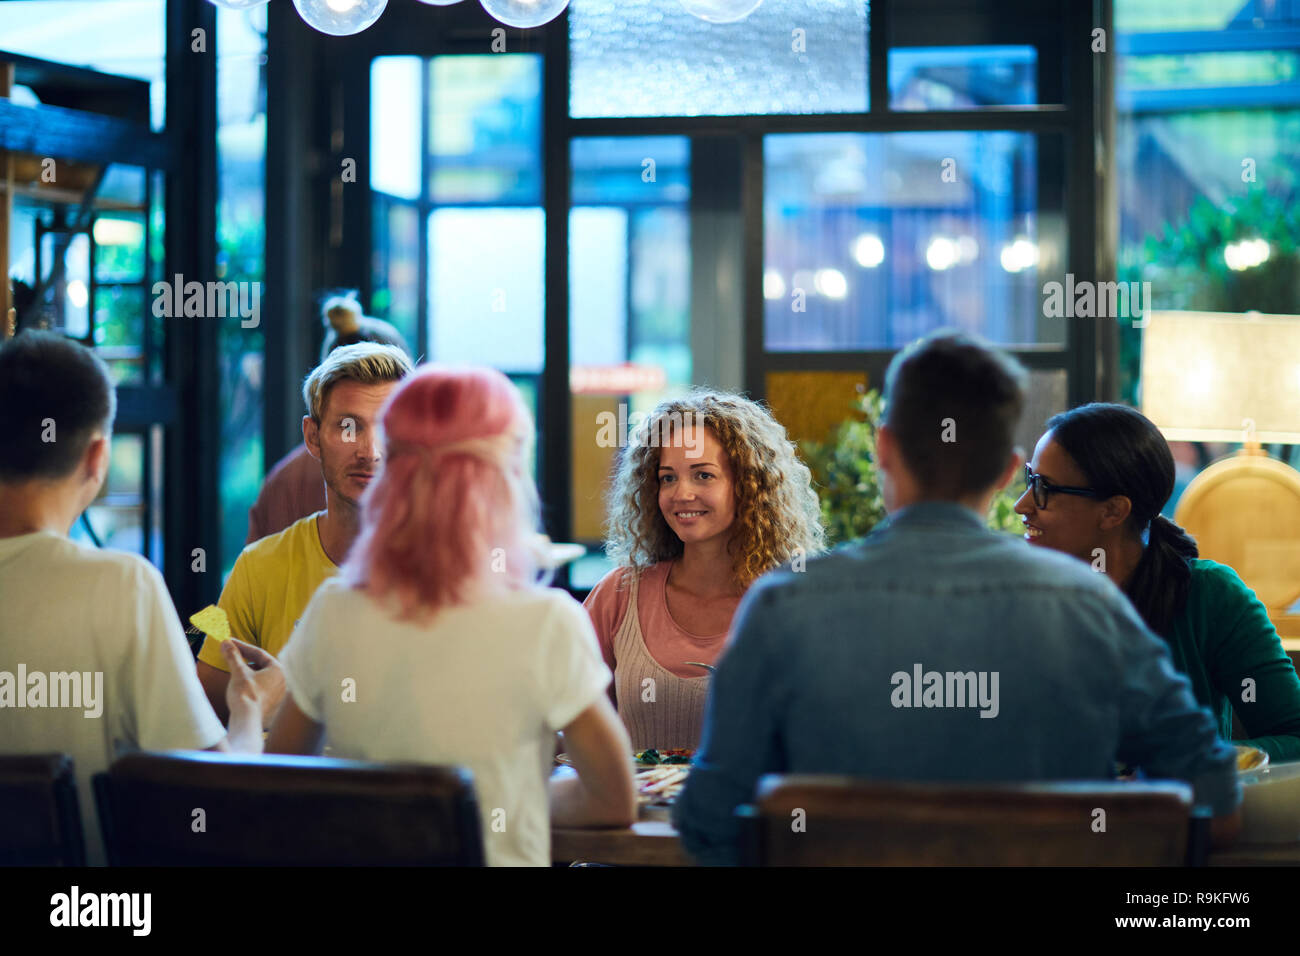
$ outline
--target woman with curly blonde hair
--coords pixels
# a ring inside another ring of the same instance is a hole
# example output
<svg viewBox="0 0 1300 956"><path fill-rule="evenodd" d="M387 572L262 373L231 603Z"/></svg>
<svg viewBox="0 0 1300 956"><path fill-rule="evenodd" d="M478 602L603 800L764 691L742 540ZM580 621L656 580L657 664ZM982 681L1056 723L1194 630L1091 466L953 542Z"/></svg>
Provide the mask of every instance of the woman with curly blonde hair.
<svg viewBox="0 0 1300 956"><path fill-rule="evenodd" d="M709 677L700 664L712 665L721 652L735 610L747 588L766 571L824 550L824 533L809 470L798 458L785 430L764 407L739 395L700 389L684 398L663 401L638 428L621 454L609 496L606 553L621 565L598 582L586 601L606 663L615 674L613 700L636 749L695 749L700 736Z"/></svg>

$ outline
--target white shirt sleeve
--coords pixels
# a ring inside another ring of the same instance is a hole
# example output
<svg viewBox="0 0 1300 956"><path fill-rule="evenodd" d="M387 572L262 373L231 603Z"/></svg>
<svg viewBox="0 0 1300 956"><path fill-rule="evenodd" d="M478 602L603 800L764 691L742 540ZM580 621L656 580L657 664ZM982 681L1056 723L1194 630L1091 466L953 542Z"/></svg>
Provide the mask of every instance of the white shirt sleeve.
<svg viewBox="0 0 1300 956"><path fill-rule="evenodd" d="M319 676L319 664L321 645L321 630L329 619L328 612L322 611L322 604L330 601L331 581L326 581L313 595L299 622L280 653L279 658L288 691L296 705L305 716L318 723L324 723L323 690Z"/></svg>
<svg viewBox="0 0 1300 956"><path fill-rule="evenodd" d="M588 614L583 607L563 592L558 592L547 621L547 643L544 710L549 728L560 731L604 695L612 679L612 675L602 658L596 636Z"/></svg>
<svg viewBox="0 0 1300 956"><path fill-rule="evenodd" d="M134 559L123 583L125 592L113 598L124 607L121 625L134 637L130 645L132 658L126 672L124 711L131 723L135 745L145 750L184 749L208 749L224 738L226 732L211 707L197 677L195 661L159 572L144 559Z"/></svg>

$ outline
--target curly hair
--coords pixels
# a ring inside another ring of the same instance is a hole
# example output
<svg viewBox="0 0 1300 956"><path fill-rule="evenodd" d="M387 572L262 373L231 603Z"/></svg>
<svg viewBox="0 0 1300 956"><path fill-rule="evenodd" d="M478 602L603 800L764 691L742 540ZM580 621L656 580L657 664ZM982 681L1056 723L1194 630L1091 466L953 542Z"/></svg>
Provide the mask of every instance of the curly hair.
<svg viewBox="0 0 1300 956"><path fill-rule="evenodd" d="M681 556L684 546L660 511L658 500L660 446L675 427L696 422L707 428L726 454L732 467L736 506L729 547L734 580L743 590L762 574L801 554L812 555L825 550L825 538L810 469L797 458L796 447L766 407L739 395L698 388L685 397L663 401L636 429L631 441L621 450L607 499L606 554L620 565L638 570Z"/></svg>

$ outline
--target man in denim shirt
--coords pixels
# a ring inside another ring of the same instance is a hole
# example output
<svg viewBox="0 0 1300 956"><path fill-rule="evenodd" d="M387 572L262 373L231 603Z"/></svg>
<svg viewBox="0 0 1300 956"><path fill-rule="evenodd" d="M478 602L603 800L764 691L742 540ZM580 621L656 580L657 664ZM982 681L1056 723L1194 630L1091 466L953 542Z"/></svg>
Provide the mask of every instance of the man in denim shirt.
<svg viewBox="0 0 1300 956"><path fill-rule="evenodd" d="M886 378L886 423L879 429L877 451L888 520L862 542L809 562L805 571L769 573L751 588L737 611L730 642L713 679L700 752L673 814L684 844L703 863L736 863L739 831L733 809L754 799L756 782L765 773L827 773L880 779L979 782L1108 779L1117 760L1142 767L1149 777L1184 779L1194 785L1197 804L1211 808L1216 839L1230 835L1239 823L1234 750L1216 738L1214 721L1196 703L1188 681L1175 671L1168 652L1109 579L1069 556L1033 549L984 525L990 499L1023 464L1012 438L1023 407L1024 370L1013 359L964 334L942 333L915 343L896 357Z"/></svg>

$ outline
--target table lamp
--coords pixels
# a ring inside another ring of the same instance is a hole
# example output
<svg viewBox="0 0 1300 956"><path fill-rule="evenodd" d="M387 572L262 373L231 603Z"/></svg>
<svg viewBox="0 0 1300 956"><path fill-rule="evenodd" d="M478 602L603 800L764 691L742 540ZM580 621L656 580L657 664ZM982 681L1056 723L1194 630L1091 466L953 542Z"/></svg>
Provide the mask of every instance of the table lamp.
<svg viewBox="0 0 1300 956"><path fill-rule="evenodd" d="M1142 334L1141 409L1169 440L1241 442L1241 451L1211 463L1182 493L1174 519L1196 539L1202 556L1231 566L1264 603L1282 638L1300 638L1300 616L1287 611L1300 597L1300 471L1265 454L1260 443L1300 443L1300 316L1166 311L1152 311Z"/></svg>

